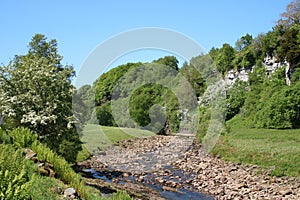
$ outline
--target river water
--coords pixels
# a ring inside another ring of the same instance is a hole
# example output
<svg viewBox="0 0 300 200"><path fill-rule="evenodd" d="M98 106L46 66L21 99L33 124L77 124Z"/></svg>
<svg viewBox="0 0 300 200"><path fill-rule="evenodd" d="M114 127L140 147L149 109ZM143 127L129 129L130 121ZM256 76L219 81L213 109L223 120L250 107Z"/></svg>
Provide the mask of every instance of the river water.
<svg viewBox="0 0 300 200"><path fill-rule="evenodd" d="M148 173L143 176L143 180L138 181L138 177L133 175L129 175L128 177L122 177L123 172L109 171L96 171L93 169L83 169L82 171L92 177L96 179L100 179L110 183L114 180L114 182L119 184L123 184L128 181L139 184L143 184L143 186L151 188L158 191L163 198L170 200L213 200L214 198L210 196L196 192L196 190L190 185L184 183L188 181L193 178L194 174L188 174L179 169L175 169L170 166L165 167L172 174L163 177L159 176L155 173ZM170 191L165 189L163 185L157 182L157 177L166 181L171 181L175 183L180 183L181 188L174 189L174 191Z"/></svg>

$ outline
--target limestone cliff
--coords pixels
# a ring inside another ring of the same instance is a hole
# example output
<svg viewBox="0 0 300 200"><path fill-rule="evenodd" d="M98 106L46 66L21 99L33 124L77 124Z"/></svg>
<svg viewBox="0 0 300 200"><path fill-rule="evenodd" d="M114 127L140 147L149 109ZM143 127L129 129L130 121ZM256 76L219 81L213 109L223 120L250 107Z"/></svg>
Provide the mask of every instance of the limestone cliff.
<svg viewBox="0 0 300 200"><path fill-rule="evenodd" d="M269 75L273 73L278 69L284 67L286 67L286 81L287 85L290 85L291 83L292 68L291 67L287 62L282 63L277 60L274 56L270 57L272 56L267 55L262 63L266 70L267 75ZM255 66L251 66L253 67L244 68L237 70L233 69L229 71L228 72L225 76L224 78L226 85L230 86L234 84L236 80L240 79L242 81L248 81L249 76L248 76L251 71L255 68Z"/></svg>

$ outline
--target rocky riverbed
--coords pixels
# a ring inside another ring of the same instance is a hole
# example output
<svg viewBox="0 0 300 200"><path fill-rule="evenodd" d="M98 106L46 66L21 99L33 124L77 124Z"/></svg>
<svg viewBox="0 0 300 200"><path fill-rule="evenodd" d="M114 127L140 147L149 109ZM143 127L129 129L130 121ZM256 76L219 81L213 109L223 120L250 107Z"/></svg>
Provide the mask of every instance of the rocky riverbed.
<svg viewBox="0 0 300 200"><path fill-rule="evenodd" d="M118 146L114 146L104 151L97 152L88 160L78 165L83 168L93 170L85 173L90 173L89 182L93 184L103 185L107 184L117 189L126 189L130 194L138 199L213 199L212 196L216 199L300 199L300 178L277 177L273 177L269 175L270 170L262 169L258 166L227 162L207 154L201 149L201 145L193 142L194 137L187 134L182 134L175 136L157 136L146 138L133 139L120 142Z"/></svg>

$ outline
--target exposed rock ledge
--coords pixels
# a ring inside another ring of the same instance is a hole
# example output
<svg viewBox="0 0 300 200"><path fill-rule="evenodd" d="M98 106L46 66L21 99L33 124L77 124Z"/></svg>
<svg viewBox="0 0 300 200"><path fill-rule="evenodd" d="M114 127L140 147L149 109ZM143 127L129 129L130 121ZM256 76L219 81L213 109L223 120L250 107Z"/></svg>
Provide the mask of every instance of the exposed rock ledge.
<svg viewBox="0 0 300 200"><path fill-rule="evenodd" d="M272 57L268 55L267 55L262 63L266 70L266 73L269 75L273 73L278 69L285 66L286 68L286 81L288 85L290 84L291 72L291 70L289 64L285 62L286 63L280 63L274 56ZM238 79L242 81L248 81L249 76L248 76L255 66L250 67L237 70L233 69L231 70L226 74L224 79L226 83L226 85L230 86L234 84Z"/></svg>

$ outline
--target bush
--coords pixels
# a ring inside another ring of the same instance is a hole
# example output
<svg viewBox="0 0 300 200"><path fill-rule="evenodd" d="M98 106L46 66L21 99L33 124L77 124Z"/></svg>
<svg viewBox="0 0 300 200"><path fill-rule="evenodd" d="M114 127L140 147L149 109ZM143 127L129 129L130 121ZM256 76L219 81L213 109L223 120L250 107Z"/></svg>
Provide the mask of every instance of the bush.
<svg viewBox="0 0 300 200"><path fill-rule="evenodd" d="M76 162L76 159L78 154L82 149L82 145L81 147L82 142L80 140L79 135L76 131L76 129L71 129L60 135L50 135L41 139L41 142L47 145L49 148L69 162L72 163Z"/></svg>
<svg viewBox="0 0 300 200"><path fill-rule="evenodd" d="M247 83L242 81L238 81L234 83L233 87L228 90L226 94L226 103L227 107L226 114L226 120L230 120L232 118L241 111L240 110L240 109L244 104L246 97L246 89Z"/></svg>
<svg viewBox="0 0 300 200"><path fill-rule="evenodd" d="M111 103L109 102L107 103L97 107L96 110L96 114L98 121L99 124L105 126L116 126L116 124L113 118L111 108Z"/></svg>
<svg viewBox="0 0 300 200"><path fill-rule="evenodd" d="M202 141L206 134L210 123L211 117L211 109L209 108L200 107L199 109L199 113L200 117L199 124L197 132L197 137L202 143Z"/></svg>
<svg viewBox="0 0 300 200"><path fill-rule="evenodd" d="M8 135L12 138L13 142L14 145L19 148L25 148L30 147L33 142L37 140L37 135L33 133L28 129L21 127L20 127L7 132Z"/></svg>
<svg viewBox="0 0 300 200"><path fill-rule="evenodd" d="M278 70L268 79L252 88L252 90L248 92L243 111L244 116L251 127L279 129L296 128L300 128L300 93L299 89L300 85L300 82L298 81L293 82L291 86L285 85L284 67L283 69Z"/></svg>

